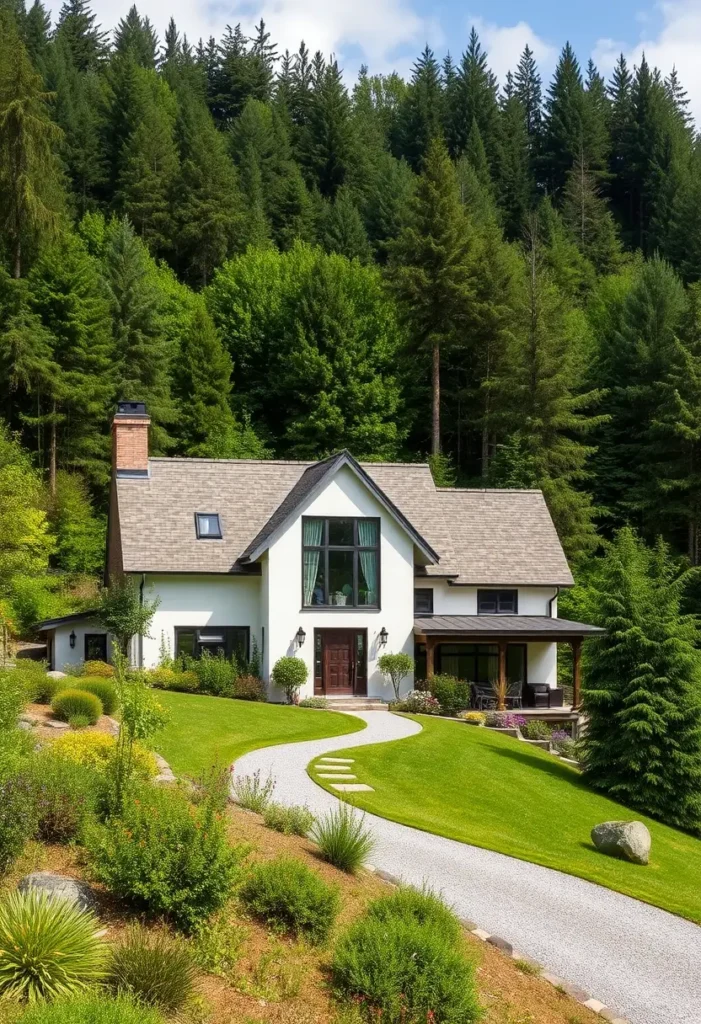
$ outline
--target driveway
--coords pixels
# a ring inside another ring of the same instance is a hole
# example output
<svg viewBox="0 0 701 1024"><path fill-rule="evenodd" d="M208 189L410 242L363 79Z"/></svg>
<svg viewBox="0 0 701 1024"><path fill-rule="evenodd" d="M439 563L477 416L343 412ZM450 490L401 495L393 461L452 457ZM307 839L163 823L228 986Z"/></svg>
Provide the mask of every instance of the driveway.
<svg viewBox="0 0 701 1024"><path fill-rule="evenodd" d="M701 1024L701 927L671 914L576 877L427 833L369 814L365 817L375 836L377 844L371 858L373 865L418 887L425 883L441 894L460 916L468 918L490 933L502 936L522 953L539 961L547 970L581 987L634 1024ZM357 734L262 749L243 756L236 763L236 774L251 774L257 770L276 779L275 799L286 804L306 804L318 815L335 806L337 799L316 785L306 773L307 764L317 756L352 747L401 739L421 731L418 723L381 711L356 714L367 723L367 729Z"/></svg>

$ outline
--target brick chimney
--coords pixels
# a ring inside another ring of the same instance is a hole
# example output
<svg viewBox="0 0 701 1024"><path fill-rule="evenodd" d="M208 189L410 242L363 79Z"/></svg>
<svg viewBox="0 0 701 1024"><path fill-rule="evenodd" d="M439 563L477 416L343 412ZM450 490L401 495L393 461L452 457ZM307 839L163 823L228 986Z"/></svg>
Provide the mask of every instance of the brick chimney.
<svg viewBox="0 0 701 1024"><path fill-rule="evenodd" d="M119 401L112 425L113 444L112 449L112 465L114 476L148 476L148 458L149 450L148 439L150 420L144 402Z"/></svg>

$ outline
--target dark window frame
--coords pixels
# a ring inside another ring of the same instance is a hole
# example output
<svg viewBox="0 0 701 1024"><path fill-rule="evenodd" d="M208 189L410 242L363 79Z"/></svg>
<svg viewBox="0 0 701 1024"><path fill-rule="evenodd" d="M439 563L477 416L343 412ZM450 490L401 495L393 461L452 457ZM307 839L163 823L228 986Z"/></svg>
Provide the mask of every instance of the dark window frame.
<svg viewBox="0 0 701 1024"><path fill-rule="evenodd" d="M518 588L492 588L490 589L478 589L477 594L477 615L514 615L518 614ZM483 610L482 603L485 598L492 599L496 604L495 610ZM507 608L500 608L502 599L505 595L509 595L509 600L513 607Z"/></svg>
<svg viewBox="0 0 701 1024"><path fill-rule="evenodd" d="M433 614L434 610L434 592L433 588L414 588L414 613L419 615L426 614ZM417 605L417 596L421 594L423 598L429 595L428 608L419 608Z"/></svg>
<svg viewBox="0 0 701 1024"><path fill-rule="evenodd" d="M333 611L356 610L381 611L381 517L326 516L302 516L301 573L301 610L306 611ZM329 582L329 555L330 551L353 552L353 587L352 602L345 605L335 605L330 603ZM318 551L323 559L324 585L324 604L305 604L304 595L304 551ZM360 551L374 551L377 555L377 601L373 604L359 604L358 597L360 576L359 555ZM329 523L336 521L349 521L353 522L353 545L329 544ZM304 526L307 521L323 521L322 543L318 545L308 545L304 543ZM358 522L375 522L377 526L377 545L364 545L359 543Z"/></svg>
<svg viewBox="0 0 701 1024"><path fill-rule="evenodd" d="M218 513L195 512L195 523L197 539L206 539L219 540L223 539L223 533L220 514ZM218 534L210 533L204 534L200 532L200 518L216 519L219 530Z"/></svg>
<svg viewBox="0 0 701 1024"><path fill-rule="evenodd" d="M84 633L84 661L94 660L107 661L107 652L108 648L107 641L107 633ZM98 639L104 651L104 656L99 658L89 657L88 648L89 643Z"/></svg>
<svg viewBox="0 0 701 1024"><path fill-rule="evenodd" d="M207 646L205 638L204 645L199 636L208 634L213 637L223 635L225 656L230 659L236 651L236 646L234 640L234 633L245 633L245 643L243 657L246 662L250 660L251 637L251 626L208 626L204 627L190 626L175 626L175 657L180 656L179 645L180 634L194 634L193 657L197 658L201 657L202 648Z"/></svg>

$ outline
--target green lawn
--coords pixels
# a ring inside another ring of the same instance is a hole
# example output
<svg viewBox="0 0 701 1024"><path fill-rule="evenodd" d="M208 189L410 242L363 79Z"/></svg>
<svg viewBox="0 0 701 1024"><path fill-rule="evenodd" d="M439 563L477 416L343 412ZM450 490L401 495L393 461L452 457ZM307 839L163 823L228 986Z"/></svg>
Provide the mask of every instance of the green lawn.
<svg viewBox="0 0 701 1024"><path fill-rule="evenodd" d="M335 751L335 756L355 758L353 769L359 781L374 786L375 792L354 794L353 802L370 812L414 827L574 874L656 905L701 923L701 841L633 812L587 788L576 771L545 752L489 730L421 716L421 734L386 744ZM612 819L644 820L652 834L652 854L649 866L637 866L600 854L590 842L590 830L595 824Z"/></svg>
<svg viewBox="0 0 701 1024"><path fill-rule="evenodd" d="M159 699L169 712L169 723L157 737L155 748L169 763L175 772L194 776L215 763L230 764L248 751L272 745L330 737L356 732L365 727L362 721L339 713L206 696L164 691L159 694Z"/></svg>

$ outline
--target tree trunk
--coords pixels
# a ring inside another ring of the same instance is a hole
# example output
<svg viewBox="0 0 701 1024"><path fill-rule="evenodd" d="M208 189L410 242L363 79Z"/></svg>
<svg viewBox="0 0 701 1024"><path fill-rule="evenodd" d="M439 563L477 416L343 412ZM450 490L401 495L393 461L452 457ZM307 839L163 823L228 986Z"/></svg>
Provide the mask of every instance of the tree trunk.
<svg viewBox="0 0 701 1024"><path fill-rule="evenodd" d="M440 348L438 343L434 341L432 353L432 436L431 447L432 455L439 455L441 450L440 425Z"/></svg>
<svg viewBox="0 0 701 1024"><path fill-rule="evenodd" d="M14 259L14 278L18 280L21 278L21 239L18 237L15 248Z"/></svg>
<svg viewBox="0 0 701 1024"><path fill-rule="evenodd" d="M49 487L52 498L55 498L56 494L57 460L57 435L56 412L56 403L54 402L52 406L50 445Z"/></svg>
<svg viewBox="0 0 701 1024"><path fill-rule="evenodd" d="M482 429L481 458L481 475L483 479L487 479L489 472L489 431L487 425L485 424Z"/></svg>

